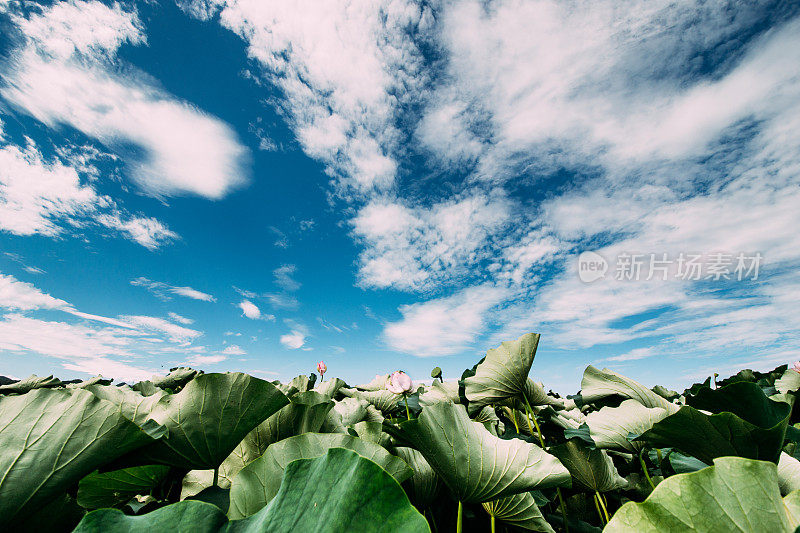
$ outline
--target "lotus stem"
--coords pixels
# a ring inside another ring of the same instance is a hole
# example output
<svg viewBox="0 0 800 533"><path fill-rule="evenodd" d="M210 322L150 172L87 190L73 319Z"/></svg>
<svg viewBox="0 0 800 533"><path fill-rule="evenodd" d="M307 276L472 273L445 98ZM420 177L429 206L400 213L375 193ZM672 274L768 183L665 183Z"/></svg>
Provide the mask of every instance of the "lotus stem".
<svg viewBox="0 0 800 533"><path fill-rule="evenodd" d="M218 485L218 477L219 467L216 467L215 469L214 467L213 480L212 486L217 487Z"/></svg>
<svg viewBox="0 0 800 533"><path fill-rule="evenodd" d="M462 533L462 523L463 509L463 505L461 501L459 501L458 504L457 522L456 527L456 533Z"/></svg>
<svg viewBox="0 0 800 533"><path fill-rule="evenodd" d="M656 447L656 451L659 467L662 471L662 477L663 475L663 467L662 465L663 461L663 457L660 449Z"/></svg>
<svg viewBox="0 0 800 533"><path fill-rule="evenodd" d="M542 432L532 408L526 397L525 399L524 397L526 409L526 416L528 423L530 432L533 433L533 429L531 426L531 418L536 428L537 435L542 449L546 450ZM560 487L557 487L557 493L559 501L559 506L561 509L564 520L564 525L566 533L569 532L567 521L565 505L564 499Z"/></svg>
<svg viewBox="0 0 800 533"><path fill-rule="evenodd" d="M601 524L601 525L605 525L607 523L603 514L601 510L597 496L597 494L596 493L593 497L593 498L595 505Z"/></svg>
<svg viewBox="0 0 800 533"><path fill-rule="evenodd" d="M491 529L491 533L496 533L496 524L495 517L494 515L490 515L490 521Z"/></svg>
<svg viewBox="0 0 800 533"><path fill-rule="evenodd" d="M407 415L407 419L410 420L412 419L409 408L408 403L408 398L406 393L403 394L403 395L405 407Z"/></svg>
<svg viewBox="0 0 800 533"><path fill-rule="evenodd" d="M423 513L423 514L432 526L432 529L433 533L438 533L438 529L435 520L434 513L428 509ZM426 513L430 514L429 519Z"/></svg>
<svg viewBox="0 0 800 533"><path fill-rule="evenodd" d="M655 485L652 480L650 476L645 462L643 456L644 449L643 447L641 451L640 449L639 457L642 468L645 476L650 485L651 485L652 489L655 489Z"/></svg>
<svg viewBox="0 0 800 533"><path fill-rule="evenodd" d="M510 410L511 412L511 418L515 426L516 432L518 434L520 434L519 427L516 417L516 411L512 406Z"/></svg>
<svg viewBox="0 0 800 533"><path fill-rule="evenodd" d="M569 528L567 518L566 508L562 493L560 487L556 487L557 493L559 500L559 505L564 523L564 527L565 533L569 533Z"/></svg>
<svg viewBox="0 0 800 533"><path fill-rule="evenodd" d="M605 518L605 522L607 523L611 520L610 519L604 499L601 493L597 490L595 490L596 495L598 502L599 502L604 514Z"/></svg>

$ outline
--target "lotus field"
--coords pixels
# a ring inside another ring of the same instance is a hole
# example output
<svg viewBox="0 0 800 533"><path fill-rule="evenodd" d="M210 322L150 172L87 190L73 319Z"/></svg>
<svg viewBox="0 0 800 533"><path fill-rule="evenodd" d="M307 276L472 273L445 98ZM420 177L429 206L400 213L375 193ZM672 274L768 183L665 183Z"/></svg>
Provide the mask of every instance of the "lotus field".
<svg viewBox="0 0 800 533"><path fill-rule="evenodd" d="M36 377L0 386L0 528L5 531L151 532L449 532L454 531L623 532L794 532L800 523L800 434L793 411L800 375L794 368L780 367L768 374L744 370L727 379L696 384L680 393L657 386L652 389L613 371L586 367L578 395L563 398L529 377L540 336L529 334L488 351L486 357L461 376L443 376L436 367L432 386L416 384L402 371L376 377L371 383L355 386L325 375L328 367L321 361L315 374L300 376L288 383L268 382L242 373L204 374L188 368L175 368L169 375L128 386L97 377L77 384Z"/></svg>

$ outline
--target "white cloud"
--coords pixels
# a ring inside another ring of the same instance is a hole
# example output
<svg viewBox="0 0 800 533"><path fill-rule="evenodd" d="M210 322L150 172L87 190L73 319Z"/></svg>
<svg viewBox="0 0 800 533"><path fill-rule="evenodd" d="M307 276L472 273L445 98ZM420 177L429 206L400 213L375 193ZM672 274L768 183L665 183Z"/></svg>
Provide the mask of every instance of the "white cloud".
<svg viewBox="0 0 800 533"><path fill-rule="evenodd" d="M194 323L194 320L189 318L184 317L174 312L169 312L168 315L172 320L181 324L188 325Z"/></svg>
<svg viewBox="0 0 800 533"><path fill-rule="evenodd" d="M261 311L256 305L251 302L247 300L244 300L237 305L242 311L244 316L251 319L257 319L261 318Z"/></svg>
<svg viewBox="0 0 800 533"><path fill-rule="evenodd" d="M301 348L305 345L306 339L306 334L300 331L292 330L290 333L282 335L280 338L280 343L286 347L290 349L297 349Z"/></svg>
<svg viewBox="0 0 800 533"><path fill-rule="evenodd" d="M216 302L216 298L211 295L187 286L175 286L165 283L151 280L144 277L140 277L130 281L131 285L137 286L145 288L159 298L163 300L170 300L172 295L176 295L192 299L210 302Z"/></svg>
<svg viewBox="0 0 800 533"><path fill-rule="evenodd" d="M508 295L505 289L486 285L463 289L454 295L400 307L400 311L403 316L402 320L388 324L384 330L384 337L388 345L397 350L421 357L448 355L459 353L469 348L474 341L484 332L487 325L484 317L492 308L503 302Z"/></svg>
<svg viewBox="0 0 800 533"><path fill-rule="evenodd" d="M178 235L170 230L163 224L159 221L153 218L145 217L132 217L126 220L122 220L118 214L112 215L104 214L97 217L97 222L112 229L116 229L125 233L133 240L143 246L152 250L156 249L163 244L178 238Z"/></svg>
<svg viewBox="0 0 800 533"><path fill-rule="evenodd" d="M296 265L287 264L289 265L284 265L272 271L274 276L276 284L287 291L295 291L300 288L301 284L291 277L296 271Z"/></svg>
<svg viewBox="0 0 800 533"><path fill-rule="evenodd" d="M511 203L505 198L475 194L461 199L442 202L429 207L410 208L398 203L376 200L361 209L353 221L354 235L364 243L365 248L360 257L360 285L406 289L424 289L435 283L459 278L469 273L469 266L487 257L487 248L493 235L499 233L507 222L511 211Z"/></svg>
<svg viewBox="0 0 800 533"><path fill-rule="evenodd" d="M240 346L236 345L229 345L220 353L227 355L245 355L246 353Z"/></svg>
<svg viewBox="0 0 800 533"><path fill-rule="evenodd" d="M128 330L116 328L93 328L81 325L74 325L63 322L41 320L14 314L0 318L0 350L15 352L33 352L68 361L62 364L66 369L93 374L101 373L105 376L133 380L147 379L153 372L148 370L112 359L112 357L131 359L136 357L132 346L136 340Z"/></svg>
<svg viewBox="0 0 800 533"><path fill-rule="evenodd" d="M202 332L181 326L160 318L147 316L122 316L122 320L145 329L152 330L166 334L173 342L180 342L182 343L189 342L202 335Z"/></svg>
<svg viewBox="0 0 800 533"><path fill-rule="evenodd" d="M31 235L36 234L53 237L63 234L65 225L75 229L96 223L119 232L149 249L154 249L178 236L156 219L131 216L120 210L111 198L98 194L91 182L81 179L82 174L91 176L98 171L89 160L63 162L57 158L46 161L34 143L29 138L24 149L11 145L0 146L0 229L16 235Z"/></svg>
<svg viewBox="0 0 800 533"><path fill-rule="evenodd" d="M155 196L190 193L214 199L220 198L242 182L242 161L246 152L229 126L165 92L145 76L127 67L123 69L112 67L118 47L124 43L139 45L144 43L145 38L136 15L122 10L119 6L108 7L101 3L72 1L56 4L26 18L14 17L26 42L12 53L4 74L5 86L0 93L11 104L51 127L57 124L67 124L111 147L116 147L125 158L129 172L142 189ZM129 145L135 145L140 151L125 149Z"/></svg>
<svg viewBox="0 0 800 533"><path fill-rule="evenodd" d="M227 356L223 355L193 355L188 359L189 364L194 365L207 365L216 364L227 360Z"/></svg>
<svg viewBox="0 0 800 533"><path fill-rule="evenodd" d="M658 355L654 348L650 347L646 347L644 348L639 348L633 349L625 353L604 359L607 361L614 361L621 362L638 360Z"/></svg>
<svg viewBox="0 0 800 533"><path fill-rule="evenodd" d="M30 143L25 150L9 145L0 147L0 228L16 235L26 235L39 234L49 236L58 235L61 231L57 221L64 220L75 225L77 219L95 210L101 198L92 187L83 185L76 170L56 160L50 163L44 161L39 151Z"/></svg>
<svg viewBox="0 0 800 533"><path fill-rule="evenodd" d="M30 283L22 282L11 276L0 273L0 306L7 309L24 311L40 309L64 309L69 307L68 303L60 299L55 298L42 292Z"/></svg>
<svg viewBox="0 0 800 533"><path fill-rule="evenodd" d="M296 136L306 153L323 161L346 188L362 192L388 188L393 184L397 165L390 152L401 137L394 124L398 99L425 81L417 67L421 64L421 55L410 34L416 26L427 24L431 17L426 9L407 1L377 2L366 0L321 5L311 0L277 3L268 3L251 0L231 2L221 1L191 2L190 12L207 18L212 10L221 9L220 23L243 37L248 45L248 54L275 75L271 79L287 96L286 104Z"/></svg>

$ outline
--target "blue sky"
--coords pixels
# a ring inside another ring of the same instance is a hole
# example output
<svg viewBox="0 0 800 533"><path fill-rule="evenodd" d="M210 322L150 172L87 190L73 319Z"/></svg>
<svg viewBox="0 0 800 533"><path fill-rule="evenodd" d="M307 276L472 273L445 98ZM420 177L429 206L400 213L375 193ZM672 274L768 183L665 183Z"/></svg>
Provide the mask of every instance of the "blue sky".
<svg viewBox="0 0 800 533"><path fill-rule="evenodd" d="M153 3L0 2L0 375L81 377L100 373L122 380L143 379L178 364L287 380L325 360L331 373L356 384L400 367L421 380L438 364L453 379L488 349L531 330L544 334L532 376L558 391L576 392L585 365L607 366L646 383L682 387L715 371L725 375L746 366L763 370L800 358L796 307L800 294L800 10L795 3L761 1L421 2L410 1L282 2L203 0ZM609 265L604 277L588 282L578 277L578 255L596 251ZM645 262L640 279L623 279L618 268L630 254ZM682 277L678 258L699 255L700 279ZM736 257L758 261L758 272L737 277ZM647 275L653 258L667 257L665 275Z"/></svg>

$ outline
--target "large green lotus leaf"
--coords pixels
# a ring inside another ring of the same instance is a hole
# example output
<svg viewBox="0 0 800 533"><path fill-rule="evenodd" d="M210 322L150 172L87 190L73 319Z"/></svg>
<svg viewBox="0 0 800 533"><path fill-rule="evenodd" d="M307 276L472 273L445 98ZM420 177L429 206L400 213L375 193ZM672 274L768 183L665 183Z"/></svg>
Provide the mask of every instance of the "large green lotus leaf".
<svg viewBox="0 0 800 533"><path fill-rule="evenodd" d="M146 464L165 464L190 469L216 469L242 440L246 435L267 418L289 403L289 399L269 382L241 373L201 374L187 384L179 393L162 397L152 409L149 417L168 428L168 437L138 450L136 454L124 457L127 466Z"/></svg>
<svg viewBox="0 0 800 533"><path fill-rule="evenodd" d="M314 387L313 391L324 396L329 399L333 399L341 388L346 386L346 382L345 382L339 378L334 378L326 381L322 381Z"/></svg>
<svg viewBox="0 0 800 533"><path fill-rule="evenodd" d="M362 400L367 402L378 410L388 414L400 410L400 402L404 397L400 394L395 394L385 389L370 391L362 391L355 389L343 388L339 390L345 396Z"/></svg>
<svg viewBox="0 0 800 533"><path fill-rule="evenodd" d="M581 384L581 396L585 404L610 396L619 396L623 398L635 400L646 407L651 408L657 407L667 410L671 415L681 407L670 402L663 397L637 382L608 369L600 370L590 365L585 369Z"/></svg>
<svg viewBox="0 0 800 533"><path fill-rule="evenodd" d="M504 440L493 435L481 424L470 419L463 405L444 402L423 407L418 418L402 422L400 426L400 435L412 444L420 452L458 499L463 502L480 503L533 489L569 485L570 479L569 472L557 459L540 448L521 439Z"/></svg>
<svg viewBox="0 0 800 533"><path fill-rule="evenodd" d="M391 375L387 374L385 375L377 375L369 382L365 384L359 385L355 388L362 390L369 391L373 391L380 390L385 388L386 382Z"/></svg>
<svg viewBox="0 0 800 533"><path fill-rule="evenodd" d="M43 532L52 533L71 533L83 517L88 512L78 504L75 498L65 492L52 501L29 516L22 522L14 525L13 533L39 533Z"/></svg>
<svg viewBox="0 0 800 533"><path fill-rule="evenodd" d="M290 397L299 392L306 392L312 389L316 381L316 377L315 373L310 375L301 375L294 377L289 383L284 384L279 381L271 382L274 384L286 395Z"/></svg>
<svg viewBox="0 0 800 533"><path fill-rule="evenodd" d="M800 390L800 373L799 373L793 369L787 369L781 377L774 382L775 389L781 393L786 394Z"/></svg>
<svg viewBox="0 0 800 533"><path fill-rule="evenodd" d="M151 533L157 531L186 531L238 533L293 533L304 532L327 533L375 532L398 533L418 533L430 531L425 518L413 507L397 482L378 465L350 450L336 448L315 459L297 460L288 465L277 495L257 513L241 520L229 520L216 506L202 502L186 501L167 506L142 516L127 516L115 509L103 509L88 514L75 529L75 533Z"/></svg>
<svg viewBox="0 0 800 533"><path fill-rule="evenodd" d="M581 486L592 491L604 492L622 488L627 485L627 481L619 475L611 459L605 451L600 449L591 449L579 439L575 438L564 443L550 448L549 452L557 457L570 472L574 480Z"/></svg>
<svg viewBox="0 0 800 533"><path fill-rule="evenodd" d="M528 377L540 338L539 334L529 333L514 341L503 342L500 347L488 350L485 359L475 367L475 374L463 380L464 393L469 403L470 413L478 412L483 406L503 403L513 399L521 401L527 400L531 405L541 405L547 403L554 403L563 407L563 403L547 395L542 386L532 381Z"/></svg>
<svg viewBox="0 0 800 533"><path fill-rule="evenodd" d="M250 432L223 461L218 470L218 486L222 488L230 488L232 480L244 466L260 457L270 444L292 436L308 432L316 432L321 429L334 403L324 396L313 391L292 394L289 403ZM182 484L181 500L196 494L213 485L213 470L193 470L186 474Z"/></svg>
<svg viewBox="0 0 800 533"><path fill-rule="evenodd" d="M153 409L167 393L159 389L151 395L145 396L141 393L127 386L115 386L94 384L86 387L87 390L99 398L110 402L117 406L122 414L130 420L141 426L150 416Z"/></svg>
<svg viewBox="0 0 800 533"><path fill-rule="evenodd" d="M290 403L282 408L265 420L245 436L241 444L244 453L242 459L245 465L262 455L269 445L289 437L308 432L318 432L325 421L329 411L334 407L334 402L326 397L313 391L308 391L294 394L290 399Z"/></svg>
<svg viewBox="0 0 800 533"><path fill-rule="evenodd" d="M776 466L770 462L752 460L738 457L720 457L715 460L713 466L688 474L675 475L661 482L643 503L627 502L615 513L603 532L658 533L668 531L691 531L699 533L764 532L793 532L800 523L800 492L795 492L782 499L779 490Z"/></svg>
<svg viewBox="0 0 800 533"><path fill-rule="evenodd" d="M198 371L187 367L178 367L171 370L169 374L165 376L153 376L151 380L154 386L164 389L174 390L180 387L184 386L198 375Z"/></svg>
<svg viewBox="0 0 800 533"><path fill-rule="evenodd" d="M234 479L231 486L229 515L233 518L242 518L255 513L274 498L281 485L281 479L284 471L291 462L300 459L307 459L322 456L332 448L346 448L378 464L399 482L409 478L413 473L406 463L376 444L344 434L307 433L283 440L270 446L263 456L244 467Z"/></svg>
<svg viewBox="0 0 800 533"><path fill-rule="evenodd" d="M18 382L0 386L0 394L23 394L35 389L44 388L51 388L63 386L63 384L58 378L54 378L52 375L45 377L39 377L35 375L31 375L31 376Z"/></svg>
<svg viewBox="0 0 800 533"><path fill-rule="evenodd" d="M79 388L83 389L93 385L110 385L113 379L108 379L104 378L100 375L85 380L66 384L67 388Z"/></svg>
<svg viewBox="0 0 800 533"><path fill-rule="evenodd" d="M783 495L785 495L800 489L800 461L786 453L781 452L777 468L780 488Z"/></svg>
<svg viewBox="0 0 800 533"><path fill-rule="evenodd" d="M440 382L435 380L430 387L426 387L424 391L420 396L420 404L423 406L429 404L445 401L449 401L455 403L460 403L459 389L459 385L457 381Z"/></svg>
<svg viewBox="0 0 800 533"><path fill-rule="evenodd" d="M119 456L148 444L164 434L164 429L154 424L144 430L120 414L114 405L98 398L89 392L81 389L36 389L23 395L0 397L0 509L3 525L9 525L29 514L37 511L88 474Z"/></svg>
<svg viewBox="0 0 800 533"><path fill-rule="evenodd" d="M358 437L362 439L385 447L389 442L389 435L383 431L383 426L382 422L362 421L352 425L352 432Z"/></svg>
<svg viewBox="0 0 800 533"><path fill-rule="evenodd" d="M440 481L437 475L425 459L423 455L415 449L406 447L396 447L394 450L396 455L409 465L413 472L413 476L405 482L409 489L410 495L412 500L418 508L426 508L432 504L438 494L440 486Z"/></svg>
<svg viewBox="0 0 800 533"><path fill-rule="evenodd" d="M138 494L146 494L159 485L169 473L170 467L163 465L144 465L103 473L95 472L81 479L79 483L77 496L78 504L87 509L97 509L105 507L112 507L125 502Z"/></svg>
<svg viewBox="0 0 800 533"><path fill-rule="evenodd" d="M645 441L657 447L674 447L709 464L717 457L731 455L770 461L777 463L783 443L791 411L789 404L771 400L765 396L757 384L745 382L736 382L716 390L701 389L697 395L688 399L695 407L685 405L676 413L654 425L649 431L643 433L638 440ZM711 415L705 414L697 409L702 409L718 413Z"/></svg>
<svg viewBox="0 0 800 533"><path fill-rule="evenodd" d="M182 481L180 497L181 501L199 494L213 485L214 469L210 470L193 470L188 472L184 477ZM233 476L230 476L225 467L227 459L220 466L218 471L217 488L229 490L232 483ZM240 467L236 473L242 469Z"/></svg>
<svg viewBox="0 0 800 533"><path fill-rule="evenodd" d="M533 496L530 492L529 492L509 496L489 502L482 503L482 505L488 514L503 522L526 530L547 533L554 533L553 529L543 516Z"/></svg>
<svg viewBox="0 0 800 533"><path fill-rule="evenodd" d="M490 406L484 406L473 418L474 421L483 424L492 434L496 436L503 431L504 426L497 415L494 408Z"/></svg>
<svg viewBox="0 0 800 533"><path fill-rule="evenodd" d="M644 445L640 442L631 442L628 438L629 434L640 435L653 427L658 422L668 416L667 410L659 407L647 408L636 400L630 399L624 401L616 408L606 407L587 415L585 423L589 428L590 436L598 448L607 449L622 450L632 453L637 453Z"/></svg>

